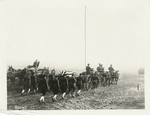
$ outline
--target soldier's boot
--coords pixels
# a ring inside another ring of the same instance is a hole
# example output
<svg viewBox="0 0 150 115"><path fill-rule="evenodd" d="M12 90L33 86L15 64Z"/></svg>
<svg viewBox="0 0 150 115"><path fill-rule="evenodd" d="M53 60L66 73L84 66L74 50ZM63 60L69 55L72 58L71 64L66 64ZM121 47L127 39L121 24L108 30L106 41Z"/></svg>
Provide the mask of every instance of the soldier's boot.
<svg viewBox="0 0 150 115"><path fill-rule="evenodd" d="M75 97L75 90L72 95L72 97Z"/></svg>
<svg viewBox="0 0 150 115"><path fill-rule="evenodd" d="M65 94L67 93L63 93L62 95L62 99L65 99Z"/></svg>
<svg viewBox="0 0 150 115"><path fill-rule="evenodd" d="M70 91L69 96L70 98L72 94L72 93Z"/></svg>
<svg viewBox="0 0 150 115"><path fill-rule="evenodd" d="M38 100L41 104L42 103L44 96L41 96L42 97Z"/></svg>
<svg viewBox="0 0 150 115"><path fill-rule="evenodd" d="M35 89L34 88L34 93L36 93Z"/></svg>
<svg viewBox="0 0 150 115"><path fill-rule="evenodd" d="M36 90L38 93L39 88L38 90L38 86Z"/></svg>
<svg viewBox="0 0 150 115"><path fill-rule="evenodd" d="M53 95L55 96L52 98L52 101L57 101L56 96L57 98L57 95Z"/></svg>
<svg viewBox="0 0 150 115"><path fill-rule="evenodd" d="M23 89L21 93L21 97L22 96L25 90Z"/></svg>
<svg viewBox="0 0 150 115"><path fill-rule="evenodd" d="M81 90L78 90L77 95L78 97L80 94Z"/></svg>
<svg viewBox="0 0 150 115"><path fill-rule="evenodd" d="M27 96L30 92L30 89L29 87L27 94Z"/></svg>

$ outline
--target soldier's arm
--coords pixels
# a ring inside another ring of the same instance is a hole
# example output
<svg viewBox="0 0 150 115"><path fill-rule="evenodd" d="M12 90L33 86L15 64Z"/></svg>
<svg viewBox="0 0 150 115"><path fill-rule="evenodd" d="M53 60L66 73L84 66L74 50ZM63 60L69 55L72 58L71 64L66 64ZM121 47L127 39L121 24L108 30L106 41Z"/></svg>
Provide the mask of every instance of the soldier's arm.
<svg viewBox="0 0 150 115"><path fill-rule="evenodd" d="M75 84L77 82L75 77L73 76Z"/></svg>
<svg viewBox="0 0 150 115"><path fill-rule="evenodd" d="M29 84L31 87L31 76L29 76Z"/></svg>
<svg viewBox="0 0 150 115"><path fill-rule="evenodd" d="M89 76L89 84L91 82L93 77L91 76Z"/></svg>
<svg viewBox="0 0 150 115"><path fill-rule="evenodd" d="M68 79L66 78L65 77L67 86L68 88Z"/></svg>
<svg viewBox="0 0 150 115"><path fill-rule="evenodd" d="M114 68L112 67L113 72L114 70Z"/></svg>
<svg viewBox="0 0 150 115"><path fill-rule="evenodd" d="M58 86L59 90L60 89L60 85L59 80L57 80Z"/></svg>
<svg viewBox="0 0 150 115"><path fill-rule="evenodd" d="M46 86L49 91L48 79L46 77L45 82L46 80Z"/></svg>
<svg viewBox="0 0 150 115"><path fill-rule="evenodd" d="M68 87L67 85L68 88L69 86L69 78L67 78Z"/></svg>
<svg viewBox="0 0 150 115"><path fill-rule="evenodd" d="M82 78L81 76L82 82L83 84L84 81L83 76Z"/></svg>
<svg viewBox="0 0 150 115"><path fill-rule="evenodd" d="M47 90L48 88L48 86L46 78L45 80L45 86Z"/></svg>
<svg viewBox="0 0 150 115"><path fill-rule="evenodd" d="M86 67L86 72L88 69L88 67Z"/></svg>

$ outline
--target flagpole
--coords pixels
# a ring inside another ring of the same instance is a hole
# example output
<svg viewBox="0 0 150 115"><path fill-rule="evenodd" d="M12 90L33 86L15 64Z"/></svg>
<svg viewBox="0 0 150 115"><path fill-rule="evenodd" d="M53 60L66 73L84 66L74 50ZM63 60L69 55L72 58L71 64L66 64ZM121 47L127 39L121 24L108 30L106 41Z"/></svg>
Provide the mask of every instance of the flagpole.
<svg viewBox="0 0 150 115"><path fill-rule="evenodd" d="M86 69L86 5L85 7L85 71Z"/></svg>

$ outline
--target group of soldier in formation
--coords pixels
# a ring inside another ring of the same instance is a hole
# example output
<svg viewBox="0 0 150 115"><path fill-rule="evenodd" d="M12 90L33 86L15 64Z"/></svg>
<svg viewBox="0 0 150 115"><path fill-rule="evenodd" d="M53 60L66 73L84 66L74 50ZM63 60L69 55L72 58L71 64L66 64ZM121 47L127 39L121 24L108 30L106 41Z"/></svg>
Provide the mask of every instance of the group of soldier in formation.
<svg viewBox="0 0 150 115"><path fill-rule="evenodd" d="M32 88L35 93L38 91L40 91L42 95L41 96L39 100L40 103L44 102L44 98L48 90L51 90L53 93L52 101L57 101L57 97L59 92L61 92L62 93L61 98L64 99L67 92L69 92L70 97L75 97L80 95L81 90L83 86L83 84L88 78L85 81L85 76L91 76L91 80L93 84L93 85L97 85L99 81L99 79L97 76L98 72L101 76L104 72L104 68L102 64L99 64L99 65L96 72L93 72L92 67L91 69L90 65L89 63L86 67L86 72L82 73L79 74L79 76L75 76L75 75L73 72L71 76L68 76L65 71L62 71L60 74L56 75L55 74L55 70L53 70L53 73L48 75L48 77L45 73L45 71L43 71L37 78L37 76L36 72L32 70L28 70L24 78L23 87L23 91L22 89L21 95L23 95L26 90L28 95L31 89ZM111 64L110 67L108 69L110 73L113 73L114 71L114 69ZM32 67L35 67L36 71L37 70L39 63L39 61L37 65L37 59L36 61ZM77 88L77 92L76 90Z"/></svg>

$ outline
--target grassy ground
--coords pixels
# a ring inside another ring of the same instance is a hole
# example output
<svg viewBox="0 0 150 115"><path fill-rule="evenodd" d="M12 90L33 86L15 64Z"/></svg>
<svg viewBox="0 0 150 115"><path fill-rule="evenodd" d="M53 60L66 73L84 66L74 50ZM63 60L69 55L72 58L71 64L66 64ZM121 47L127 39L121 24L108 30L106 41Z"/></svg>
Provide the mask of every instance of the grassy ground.
<svg viewBox="0 0 150 115"><path fill-rule="evenodd" d="M83 110L87 109L89 110L93 110L98 109L96 110L105 109L144 109L145 107L144 78L143 76L134 75L130 74L123 74L121 78L118 82L118 85L113 85L104 87L100 86L97 89L86 91L83 89L80 96L75 98L70 98L67 93L66 98L68 99L63 100L61 99L61 95L59 94L57 98L59 102L52 102L51 98L52 94L51 92L47 92L46 96L45 97L45 103L40 104L38 101L39 97L40 99L40 95L39 93L20 96L21 88L10 88L9 85L10 85L8 81L7 103L7 109L10 110L18 109L37 110ZM138 87L138 83L139 85L139 90Z"/></svg>

